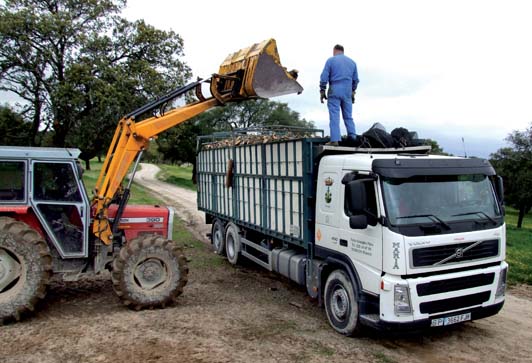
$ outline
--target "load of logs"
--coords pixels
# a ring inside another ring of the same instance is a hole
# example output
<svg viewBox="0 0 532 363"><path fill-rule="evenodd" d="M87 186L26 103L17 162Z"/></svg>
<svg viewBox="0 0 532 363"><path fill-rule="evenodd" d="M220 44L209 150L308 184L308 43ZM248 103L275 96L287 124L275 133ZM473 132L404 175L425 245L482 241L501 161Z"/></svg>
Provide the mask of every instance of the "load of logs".
<svg viewBox="0 0 532 363"><path fill-rule="evenodd" d="M258 134L240 134L233 137L206 143L202 145L203 149L213 149L244 145L264 144L279 141L283 141L294 140L309 137L314 137L315 135L311 132L284 132L284 133Z"/></svg>

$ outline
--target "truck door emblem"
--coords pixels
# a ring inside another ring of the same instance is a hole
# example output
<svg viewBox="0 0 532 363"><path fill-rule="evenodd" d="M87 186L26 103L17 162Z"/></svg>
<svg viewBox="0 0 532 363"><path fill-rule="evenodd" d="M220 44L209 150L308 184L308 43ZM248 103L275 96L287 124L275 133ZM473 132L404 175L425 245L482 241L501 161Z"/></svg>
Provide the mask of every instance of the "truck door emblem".
<svg viewBox="0 0 532 363"><path fill-rule="evenodd" d="M330 187L334 184L334 180L330 177L327 177L325 180L325 185L327 186L327 190L325 194L325 201L327 204L331 203L332 199L332 194L330 190Z"/></svg>
<svg viewBox="0 0 532 363"><path fill-rule="evenodd" d="M394 262L393 270L394 269L399 269L398 262L399 257L400 259L400 251L399 246L400 248L400 243L393 243L392 245L393 249L392 251Z"/></svg>

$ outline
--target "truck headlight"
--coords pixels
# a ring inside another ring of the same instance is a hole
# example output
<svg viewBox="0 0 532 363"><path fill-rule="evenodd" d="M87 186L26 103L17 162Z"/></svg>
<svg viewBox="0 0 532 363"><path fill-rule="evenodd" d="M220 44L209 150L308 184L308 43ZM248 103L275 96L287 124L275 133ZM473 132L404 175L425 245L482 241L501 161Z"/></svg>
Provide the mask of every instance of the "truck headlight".
<svg viewBox="0 0 532 363"><path fill-rule="evenodd" d="M394 285L394 310L396 314L410 314L412 311L410 297L409 287L404 285Z"/></svg>
<svg viewBox="0 0 532 363"><path fill-rule="evenodd" d="M495 297L497 298L505 295L506 286L507 274L507 268L505 268L500 272L498 284Z"/></svg>

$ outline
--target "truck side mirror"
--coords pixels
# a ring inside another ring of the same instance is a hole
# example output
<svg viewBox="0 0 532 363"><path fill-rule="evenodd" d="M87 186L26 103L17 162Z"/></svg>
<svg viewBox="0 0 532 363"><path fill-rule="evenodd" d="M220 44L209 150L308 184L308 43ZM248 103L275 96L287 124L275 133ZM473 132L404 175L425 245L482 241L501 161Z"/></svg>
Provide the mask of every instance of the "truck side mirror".
<svg viewBox="0 0 532 363"><path fill-rule="evenodd" d="M354 215L349 217L349 222L351 230L352 229L364 229L368 227L368 221L367 216L362 214L357 214L359 215Z"/></svg>
<svg viewBox="0 0 532 363"><path fill-rule="evenodd" d="M361 179L349 182L346 186L346 199L348 206L349 212L353 215L363 214L367 208L367 199L366 186L365 182L368 180Z"/></svg>
<svg viewBox="0 0 532 363"><path fill-rule="evenodd" d="M496 181L496 192L499 199L500 204L503 205L504 205L504 184L503 179L501 176L497 176Z"/></svg>

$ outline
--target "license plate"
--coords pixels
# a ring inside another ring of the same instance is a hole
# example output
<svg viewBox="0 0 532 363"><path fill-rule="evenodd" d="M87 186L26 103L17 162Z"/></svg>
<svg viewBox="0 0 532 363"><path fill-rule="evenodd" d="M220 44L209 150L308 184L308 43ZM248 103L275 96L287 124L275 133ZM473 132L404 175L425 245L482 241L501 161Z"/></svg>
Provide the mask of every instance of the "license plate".
<svg viewBox="0 0 532 363"><path fill-rule="evenodd" d="M431 327L435 327L444 326L455 324L471 320L471 313L464 313L466 314L462 314L448 317L433 319L432 319L431 323Z"/></svg>

